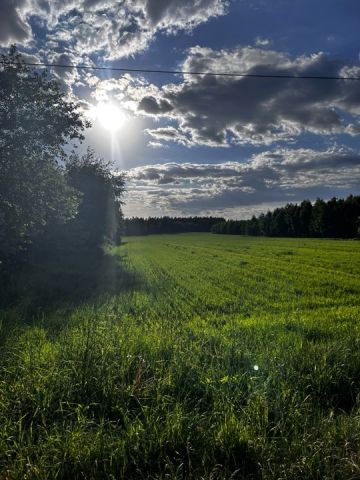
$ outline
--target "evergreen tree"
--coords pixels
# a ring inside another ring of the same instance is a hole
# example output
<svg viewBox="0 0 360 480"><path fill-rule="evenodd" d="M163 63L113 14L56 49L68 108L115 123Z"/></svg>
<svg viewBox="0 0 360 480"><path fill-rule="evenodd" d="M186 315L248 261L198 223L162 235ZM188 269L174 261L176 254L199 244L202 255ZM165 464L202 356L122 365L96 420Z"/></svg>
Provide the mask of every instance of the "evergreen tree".
<svg viewBox="0 0 360 480"><path fill-rule="evenodd" d="M313 206L309 200L304 200L300 205L292 204L287 204L285 207L276 209L272 212L268 211L266 215L262 214L257 218L253 216L250 220L241 220L237 221L233 220L219 222L212 226L211 231L214 233L231 234L276 236L291 237L309 237L354 238L360 235L360 196L355 196L351 195L346 199L341 199L333 198L327 202L321 199L317 199Z"/></svg>

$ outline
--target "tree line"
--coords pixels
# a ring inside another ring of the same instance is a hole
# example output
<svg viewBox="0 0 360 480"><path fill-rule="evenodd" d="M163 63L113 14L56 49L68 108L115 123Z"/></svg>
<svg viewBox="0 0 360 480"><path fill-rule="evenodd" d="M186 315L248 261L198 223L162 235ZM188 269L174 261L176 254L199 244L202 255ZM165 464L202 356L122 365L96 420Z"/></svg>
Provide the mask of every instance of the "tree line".
<svg viewBox="0 0 360 480"><path fill-rule="evenodd" d="M215 225L225 221L224 218L212 217L175 217L165 216L163 217L155 217L143 218L139 217L125 218L122 222L122 230L124 234L129 236L134 235L165 234L193 232L210 232L212 227Z"/></svg>
<svg viewBox="0 0 360 480"><path fill-rule="evenodd" d="M72 288L74 283L84 282L91 265L98 267L104 256L103 243L118 242L121 216L121 200L124 190L124 176L113 171L113 166L100 158L90 148L83 156L76 153L77 143L84 141L83 131L90 126L81 113L79 105L70 100L57 81L46 71L39 72L25 64L16 47L11 46L9 53L0 55L0 288L4 299L4 291L18 291L20 274L32 267L40 271L53 271L53 278L63 277L57 288L62 284ZM70 278L65 276L70 270L74 275ZM28 280L25 290L33 280Z"/></svg>
<svg viewBox="0 0 360 480"><path fill-rule="evenodd" d="M346 199L331 198L328 202L318 198L313 205L309 200L305 200L299 204L290 203L285 206L247 220L230 220L218 222L212 227L211 232L219 234L227 234L280 237L301 237L354 238L360 236L360 196L349 195Z"/></svg>

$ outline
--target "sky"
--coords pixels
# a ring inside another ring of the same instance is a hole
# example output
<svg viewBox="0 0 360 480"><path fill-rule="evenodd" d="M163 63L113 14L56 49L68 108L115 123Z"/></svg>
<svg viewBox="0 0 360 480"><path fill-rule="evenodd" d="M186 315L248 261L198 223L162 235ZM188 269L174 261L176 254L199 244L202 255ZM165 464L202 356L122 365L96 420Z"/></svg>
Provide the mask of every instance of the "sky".
<svg viewBox="0 0 360 480"><path fill-rule="evenodd" d="M76 101L92 123L80 152L91 146L103 159L113 161L116 168L126 173L127 183L124 211L126 216L213 215L229 218L248 218L287 203L360 194L360 81L257 78L219 76L113 72L110 67L255 74L314 76L345 76L360 77L359 0L29 0L0 0L0 46L3 50L15 42L27 61L108 67L102 71L61 68L51 69L71 99Z"/></svg>

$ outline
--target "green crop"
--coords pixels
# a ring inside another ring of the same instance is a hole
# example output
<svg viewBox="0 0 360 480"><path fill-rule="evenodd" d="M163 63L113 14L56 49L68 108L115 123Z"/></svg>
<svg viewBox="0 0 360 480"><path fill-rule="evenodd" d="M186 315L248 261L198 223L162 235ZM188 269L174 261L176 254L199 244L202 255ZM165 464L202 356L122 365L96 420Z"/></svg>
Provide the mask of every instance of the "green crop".
<svg viewBox="0 0 360 480"><path fill-rule="evenodd" d="M19 308L0 311L0 479L251 479L358 479L360 473L360 242L354 241L218 236L207 234L185 234L128 238L114 253L124 258L134 279L127 289L121 283L118 293L105 295L76 307L69 305L30 317Z"/></svg>

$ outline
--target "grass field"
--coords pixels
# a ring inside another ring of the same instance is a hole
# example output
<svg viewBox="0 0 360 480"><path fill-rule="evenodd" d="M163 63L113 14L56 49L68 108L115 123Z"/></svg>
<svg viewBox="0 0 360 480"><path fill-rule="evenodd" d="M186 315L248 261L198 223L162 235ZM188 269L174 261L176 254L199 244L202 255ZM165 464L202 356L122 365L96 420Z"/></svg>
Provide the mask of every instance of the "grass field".
<svg viewBox="0 0 360 480"><path fill-rule="evenodd" d="M243 479L360 479L360 241L255 238L204 234L186 234L128 238L116 251L130 271L131 285L119 285L119 293L106 295L79 306L66 305L28 316L19 308L1 312L0 367L0 479Z"/></svg>

